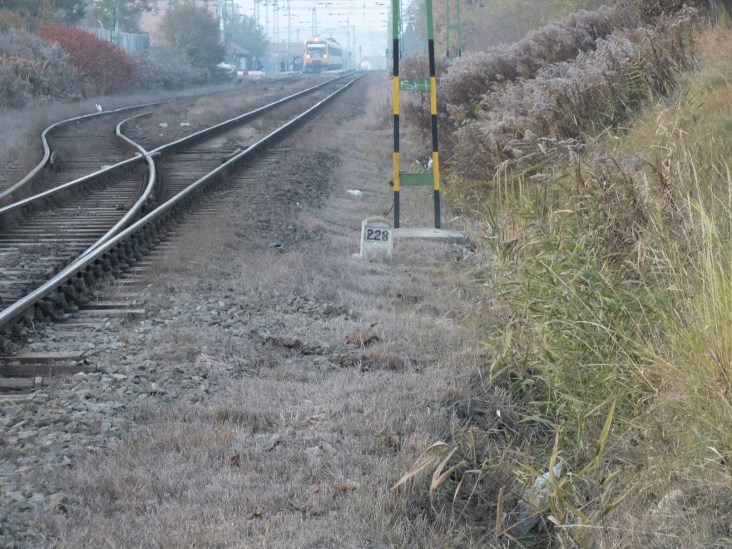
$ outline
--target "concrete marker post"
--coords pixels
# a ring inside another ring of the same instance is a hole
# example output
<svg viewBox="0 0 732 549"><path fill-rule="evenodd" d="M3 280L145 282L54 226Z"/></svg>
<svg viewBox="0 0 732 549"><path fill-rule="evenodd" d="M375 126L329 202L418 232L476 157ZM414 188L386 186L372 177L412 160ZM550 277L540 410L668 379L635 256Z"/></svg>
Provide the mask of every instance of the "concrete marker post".
<svg viewBox="0 0 732 549"><path fill-rule="evenodd" d="M393 244L394 232L391 224L388 219L376 216L367 218L362 222L361 239L361 251L359 257L365 259L391 257L393 256Z"/></svg>

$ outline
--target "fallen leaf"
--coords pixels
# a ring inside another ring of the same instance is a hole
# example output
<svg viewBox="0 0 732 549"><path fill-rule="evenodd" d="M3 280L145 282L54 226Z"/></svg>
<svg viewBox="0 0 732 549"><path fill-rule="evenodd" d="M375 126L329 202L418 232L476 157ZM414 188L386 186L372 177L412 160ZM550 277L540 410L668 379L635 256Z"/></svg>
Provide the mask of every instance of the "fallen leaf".
<svg viewBox="0 0 732 549"><path fill-rule="evenodd" d="M312 485L308 487L307 491L312 494L318 493L320 491L320 487L317 485Z"/></svg>
<svg viewBox="0 0 732 549"><path fill-rule="evenodd" d="M366 347L381 341L380 337L374 334L371 334L366 337L354 335L346 335L346 344L356 347Z"/></svg>
<svg viewBox="0 0 732 549"><path fill-rule="evenodd" d="M378 336L374 334L370 335L370 336L363 340L363 346L366 347L374 343L380 342L381 338Z"/></svg>
<svg viewBox="0 0 732 549"><path fill-rule="evenodd" d="M335 482L334 487L337 491L346 492L357 490L358 486L356 483L349 482L346 482L344 483L336 483Z"/></svg>
<svg viewBox="0 0 732 549"><path fill-rule="evenodd" d="M296 338L288 336L279 338L279 343L286 348L293 349L300 349L303 345L302 341Z"/></svg>
<svg viewBox="0 0 732 549"><path fill-rule="evenodd" d="M323 414L319 414L308 417L307 420L310 423L315 423L326 420L327 416Z"/></svg>
<svg viewBox="0 0 732 549"><path fill-rule="evenodd" d="M273 437L272 438L265 448L265 451L271 451L278 445L282 442L283 442L283 438L278 434Z"/></svg>

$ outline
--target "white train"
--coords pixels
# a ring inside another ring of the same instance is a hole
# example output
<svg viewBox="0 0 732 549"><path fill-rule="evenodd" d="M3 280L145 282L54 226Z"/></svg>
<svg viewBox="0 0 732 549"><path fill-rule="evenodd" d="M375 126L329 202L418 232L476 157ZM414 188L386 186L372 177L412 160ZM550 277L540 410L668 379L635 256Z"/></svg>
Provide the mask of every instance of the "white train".
<svg viewBox="0 0 732 549"><path fill-rule="evenodd" d="M303 57L303 72L320 72L326 70L337 70L343 68L343 54L340 45L333 39L316 36L309 39L305 42Z"/></svg>

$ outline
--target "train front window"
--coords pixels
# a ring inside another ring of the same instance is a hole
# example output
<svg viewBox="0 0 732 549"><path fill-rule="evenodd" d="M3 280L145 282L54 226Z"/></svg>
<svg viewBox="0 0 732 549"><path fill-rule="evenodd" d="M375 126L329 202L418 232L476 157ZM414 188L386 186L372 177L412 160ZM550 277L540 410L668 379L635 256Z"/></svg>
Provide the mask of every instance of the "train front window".
<svg viewBox="0 0 732 549"><path fill-rule="evenodd" d="M306 46L306 53L312 57L323 57L325 54L326 48L325 44L317 43L308 43Z"/></svg>

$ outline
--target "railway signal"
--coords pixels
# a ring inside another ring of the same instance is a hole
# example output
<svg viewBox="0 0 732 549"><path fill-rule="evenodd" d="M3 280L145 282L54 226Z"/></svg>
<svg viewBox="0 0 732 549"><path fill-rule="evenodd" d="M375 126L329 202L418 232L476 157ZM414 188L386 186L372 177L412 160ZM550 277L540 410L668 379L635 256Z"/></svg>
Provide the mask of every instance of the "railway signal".
<svg viewBox="0 0 732 549"><path fill-rule="evenodd" d="M433 185L434 217L435 228L441 228L440 197L440 178L438 144L435 54L432 8L432 0L426 0L428 61L429 61L429 80L408 80L400 81L399 73L401 21L400 0L392 0L392 27L393 113L394 140L393 145L393 194L394 228L400 228L400 191L402 186L414 186ZM431 166L426 173L405 173L400 170L400 91L429 91L430 97L431 130L432 140L432 153L430 161Z"/></svg>

